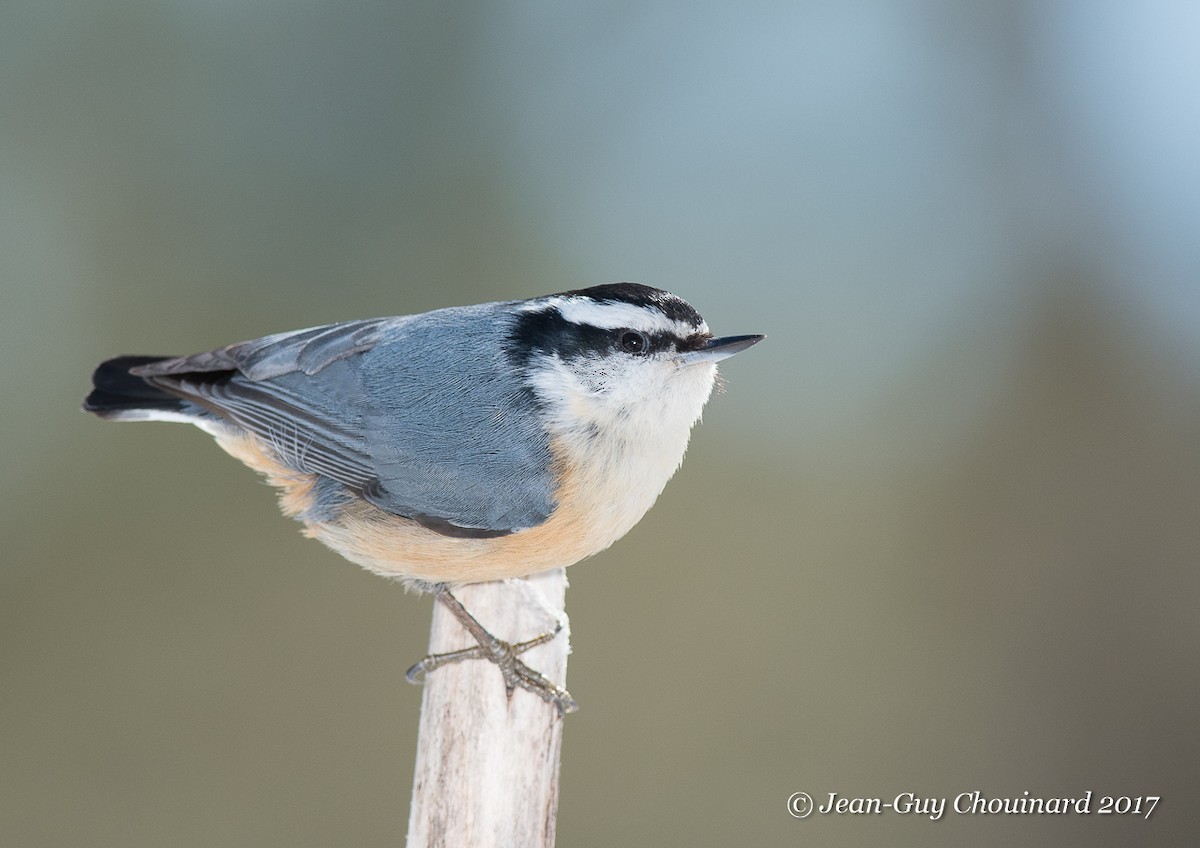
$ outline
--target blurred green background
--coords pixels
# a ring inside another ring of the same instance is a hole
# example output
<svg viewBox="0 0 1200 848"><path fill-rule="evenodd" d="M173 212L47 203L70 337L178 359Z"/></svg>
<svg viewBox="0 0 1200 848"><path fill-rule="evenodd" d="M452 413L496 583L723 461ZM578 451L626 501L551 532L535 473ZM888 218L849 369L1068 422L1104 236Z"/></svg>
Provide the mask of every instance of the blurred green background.
<svg viewBox="0 0 1200 848"><path fill-rule="evenodd" d="M190 427L105 424L78 411L94 363L117 353L181 354L301 326L635 279L687 297L719 333L767 332L769 341L724 366L727 390L713 399L683 468L646 519L613 549L570 571L574 648L568 684L584 708L566 723L560 845L1181 845L1195 840L1200 749L1200 238L1200 6L1180 0L1010 2L430 3L6 0L0 7L0 533L0 843L16 846L398 845L405 832L420 692L402 677L426 645L430 603L341 561L277 515L271 491ZM1153 817L789 817L788 795L949 796L978 789L989 796L1162 795Z"/></svg>

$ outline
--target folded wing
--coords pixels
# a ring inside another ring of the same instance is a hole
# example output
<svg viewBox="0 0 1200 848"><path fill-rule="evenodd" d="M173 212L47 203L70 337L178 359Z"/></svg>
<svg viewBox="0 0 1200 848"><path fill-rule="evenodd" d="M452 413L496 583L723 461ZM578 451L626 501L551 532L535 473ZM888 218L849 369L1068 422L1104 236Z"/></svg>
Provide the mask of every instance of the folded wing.
<svg viewBox="0 0 1200 848"><path fill-rule="evenodd" d="M439 532L461 536L494 536L537 525L548 517L554 506L549 443L533 402L502 357L503 328L487 317L460 309L418 316L355 321L270 336L187 357L149 361L128 370L149 385L194 405L199 416L214 416L249 431L269 445L284 465L332 480L390 513L412 518Z"/></svg>

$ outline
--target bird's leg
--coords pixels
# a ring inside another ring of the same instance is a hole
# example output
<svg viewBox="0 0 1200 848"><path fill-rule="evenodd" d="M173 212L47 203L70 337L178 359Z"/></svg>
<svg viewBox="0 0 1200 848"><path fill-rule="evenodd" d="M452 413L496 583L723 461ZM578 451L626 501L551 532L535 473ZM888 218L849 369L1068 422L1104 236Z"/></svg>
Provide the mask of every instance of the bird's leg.
<svg viewBox="0 0 1200 848"><path fill-rule="evenodd" d="M427 656L408 670L405 677L411 682L418 683L424 674L446 665L469 659L486 659L496 664L502 673L509 699L517 686L531 692L557 707L560 715L576 711L579 707L568 691L558 686L520 660L518 656L532 648L550 642L562 630L562 623L558 622L554 630L519 643L509 643L497 638L484 628L478 621L445 586L435 588L436 597L475 639L478 644L473 647Z"/></svg>

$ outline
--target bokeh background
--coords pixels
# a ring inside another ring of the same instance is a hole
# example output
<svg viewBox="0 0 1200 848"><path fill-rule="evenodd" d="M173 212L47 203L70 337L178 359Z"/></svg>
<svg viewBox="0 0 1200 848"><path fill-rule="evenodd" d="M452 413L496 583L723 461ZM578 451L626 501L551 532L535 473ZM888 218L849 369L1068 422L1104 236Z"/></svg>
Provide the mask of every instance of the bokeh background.
<svg viewBox="0 0 1200 848"><path fill-rule="evenodd" d="M719 333L767 332L770 340L730 363L684 466L649 516L615 548L570 571L574 648L568 684L584 708L565 728L560 845L1182 845L1200 833L1200 571L1200 6L1187 0L603 2L582 4L6 0L0 7L0 765L0 843L16 846L396 846L405 832L420 692L401 676L426 645L430 603L342 562L277 515L270 490L189 427L105 424L78 411L94 363L114 353L187 353L294 327L637 279L690 299ZM990 796L1161 795L1154 817L792 817L788 795L951 796L976 789Z"/></svg>

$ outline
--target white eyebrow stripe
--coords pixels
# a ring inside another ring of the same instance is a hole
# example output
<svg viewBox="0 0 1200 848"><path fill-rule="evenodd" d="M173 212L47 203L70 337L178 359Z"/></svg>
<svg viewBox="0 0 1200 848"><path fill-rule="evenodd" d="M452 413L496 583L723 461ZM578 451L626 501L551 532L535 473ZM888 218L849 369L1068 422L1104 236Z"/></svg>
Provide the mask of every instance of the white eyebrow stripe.
<svg viewBox="0 0 1200 848"><path fill-rule="evenodd" d="M708 333L707 325L703 320L698 327L688 323L671 319L652 307L641 307L621 302L598 302L588 298L570 297L552 297L530 305L531 310L557 309L566 320L576 324L590 326L608 330L629 328L651 333L665 332L684 338L697 333Z"/></svg>

